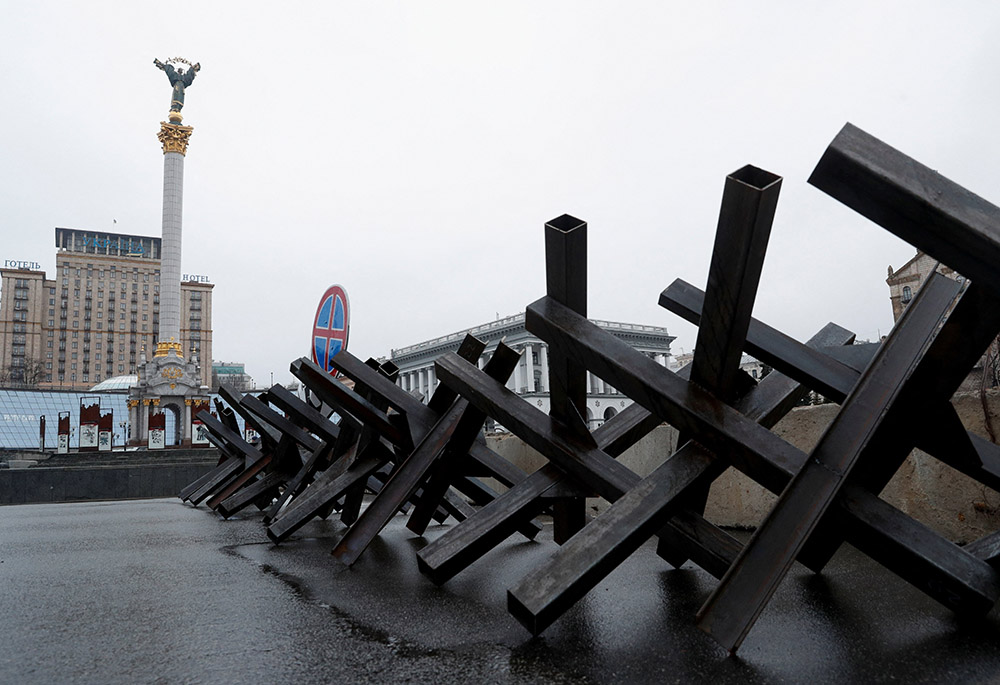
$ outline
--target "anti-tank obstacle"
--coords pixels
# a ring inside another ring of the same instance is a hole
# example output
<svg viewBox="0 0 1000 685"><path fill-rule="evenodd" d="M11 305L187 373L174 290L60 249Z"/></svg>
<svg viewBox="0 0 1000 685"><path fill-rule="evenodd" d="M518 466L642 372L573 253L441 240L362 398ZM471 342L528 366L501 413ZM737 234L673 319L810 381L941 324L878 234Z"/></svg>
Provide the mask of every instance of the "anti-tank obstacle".
<svg viewBox="0 0 1000 685"><path fill-rule="evenodd" d="M552 411L546 415L504 387L517 355L501 344L485 368L476 366L484 344L472 338L434 363L440 385L426 406L394 383L392 365L365 364L343 351L334 366L355 383L352 390L304 358L292 363L292 372L342 418L337 425L277 386L264 401L232 398L268 435L257 458L222 421L205 421L212 440L227 455L218 469L181 493L194 504L210 494L219 508L250 487L240 502L263 505L270 539L283 543L306 522L340 508L346 530L332 552L339 563L353 564L396 513L408 508L408 528L421 535L432 518L459 522L417 552L418 568L436 584L446 583L516 531L534 539L539 513L553 515L554 554L508 590L508 610L535 635L545 629L649 539L657 537L657 552L667 565L695 564L720 581L693 620L731 653L739 647L795 560L820 573L844 540L961 616L986 614L1000 595L1000 532L960 548L878 497L915 446L993 490L1000 489L1000 448L966 431L949 399L1000 330L1000 210L850 124L832 142L809 182L970 279L961 283L936 275L929 278L886 339L880 345L854 345L850 331L830 323L803 344L751 317L782 179L750 165L727 177L705 292L678 279L660 294L660 305L699 326L694 362L679 373L670 372L586 319L586 223L567 214L545 224L546 296L526 306L525 327L548 344ZM704 513L711 483L732 466L779 496L770 513L746 545L706 520ZM842 405L826 433L807 455L769 429L810 389ZM678 449L644 478L615 459L663 421L679 430ZM548 464L528 476L490 450L480 434L488 416L546 457ZM635 402L591 433L582 417L587 370ZM738 369L744 351L776 370L758 382ZM595 495L611 503L602 514L588 521L583 499ZM500 496L485 485L487 476L509 488ZM280 473L273 491L262 484L266 473ZM260 462L283 455L281 470ZM363 509L360 496L366 488L374 495Z"/></svg>

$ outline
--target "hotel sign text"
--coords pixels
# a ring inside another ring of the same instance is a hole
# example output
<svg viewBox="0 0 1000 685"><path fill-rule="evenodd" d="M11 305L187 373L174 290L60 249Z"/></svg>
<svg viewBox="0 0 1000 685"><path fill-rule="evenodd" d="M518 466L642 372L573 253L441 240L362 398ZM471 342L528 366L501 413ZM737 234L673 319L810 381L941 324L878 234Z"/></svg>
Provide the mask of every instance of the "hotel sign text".
<svg viewBox="0 0 1000 685"><path fill-rule="evenodd" d="M6 260L4 262L4 268L22 269L31 270L41 270L41 266L40 263L32 261Z"/></svg>

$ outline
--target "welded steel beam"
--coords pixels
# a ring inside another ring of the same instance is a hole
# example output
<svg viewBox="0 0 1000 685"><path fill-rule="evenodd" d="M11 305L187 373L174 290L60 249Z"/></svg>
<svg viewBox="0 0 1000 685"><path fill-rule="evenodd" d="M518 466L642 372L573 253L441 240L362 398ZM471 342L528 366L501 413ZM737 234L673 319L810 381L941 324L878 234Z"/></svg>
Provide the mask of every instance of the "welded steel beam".
<svg viewBox="0 0 1000 685"><path fill-rule="evenodd" d="M614 386L668 422L685 424L698 431L699 440L770 491L780 493L806 460L807 456L759 426L750 427L748 418L704 395L696 385L689 385L609 333L547 298L543 298L526 308L526 319L534 332L551 345L563 346L587 367L605 373ZM867 550L872 557L946 606L960 613L976 613L989 610L997 599L996 574L990 567L929 531L873 495L861 492L857 499L862 505L844 519L844 527L860 538L879 539L882 543Z"/></svg>
<svg viewBox="0 0 1000 685"><path fill-rule="evenodd" d="M966 277L1000 294L1000 209L938 173L858 128L848 122L832 141L809 178L808 182L934 258L941 261Z"/></svg>
<svg viewBox="0 0 1000 685"><path fill-rule="evenodd" d="M546 294L582 316L587 314L587 223L566 213L546 223L544 231L546 270ZM592 442L586 418L587 374L586 369L568 359L558 351L550 348L548 354L549 413L582 440ZM554 541L561 544L581 528L587 522L585 497L562 498L552 503Z"/></svg>
<svg viewBox="0 0 1000 685"><path fill-rule="evenodd" d="M927 282L893 329L801 469L792 480L727 574L699 612L699 626L731 652L736 650L773 594L854 467L866 454L873 455L881 447L904 437L880 430L894 404L903 392L924 352L935 336L959 290L957 282L941 277Z"/></svg>
<svg viewBox="0 0 1000 685"><path fill-rule="evenodd" d="M336 442L339 434L339 427L322 413L307 403L297 397L281 385L276 385L267 392L268 402L286 413L298 424L315 435L321 440L329 444Z"/></svg>
<svg viewBox="0 0 1000 685"><path fill-rule="evenodd" d="M312 451L318 448L320 444L319 439L276 411L256 397L248 394L243 397L240 404L248 413L256 417L264 423L273 427L280 435L289 437L308 451Z"/></svg>
<svg viewBox="0 0 1000 685"><path fill-rule="evenodd" d="M748 164L726 178L698 333L691 368L691 379L723 401L731 404L745 389L745 373L739 368L756 296L781 185L781 177ZM661 533L660 551L673 566L680 567L687 559L680 544L671 544L675 534L668 528ZM687 495L687 505L699 514L704 511L709 492L709 483ZM681 432L677 443L682 446L691 436Z"/></svg>
<svg viewBox="0 0 1000 685"><path fill-rule="evenodd" d="M353 564L404 503L411 497L424 480L435 461L448 449L465 454L482 429L486 414L471 407L465 399L457 399L411 453L400 462L383 489L345 534L334 548L333 555L346 566ZM506 381L519 359L519 355L501 342L483 371L500 382ZM440 505L440 499L431 502L426 492L424 498L434 509Z"/></svg>
<svg viewBox="0 0 1000 685"><path fill-rule="evenodd" d="M508 591L508 609L535 635L543 630L626 559L688 501L684 493L696 483L714 479L727 465L696 443L689 441L644 479L640 480L609 508L539 567ZM738 543L725 533L711 526L702 527L697 512L690 510L670 522L670 534L660 536L662 544L675 544L686 557L691 549L696 563L718 576L725 572L740 549ZM770 428L804 395L805 387L778 372L773 372L738 402L737 409L747 417ZM807 342L813 348L846 342L854 335L831 323Z"/></svg>
<svg viewBox="0 0 1000 685"><path fill-rule="evenodd" d="M581 494L576 480L551 462L539 469L492 502L486 505L466 521L448 531L418 552L418 564L421 570L437 584L442 584L496 546L537 515L550 504L549 493L565 493L568 487L576 497ZM640 406L632 404L593 432L594 439L609 455L618 456L662 423Z"/></svg>
<svg viewBox="0 0 1000 685"><path fill-rule="evenodd" d="M275 448L280 438L280 433L268 424L262 422L240 405L243 395L224 384L219 385L219 394L233 412L240 414L244 421L259 434L263 452L269 452ZM238 429L226 422L226 425L234 430Z"/></svg>

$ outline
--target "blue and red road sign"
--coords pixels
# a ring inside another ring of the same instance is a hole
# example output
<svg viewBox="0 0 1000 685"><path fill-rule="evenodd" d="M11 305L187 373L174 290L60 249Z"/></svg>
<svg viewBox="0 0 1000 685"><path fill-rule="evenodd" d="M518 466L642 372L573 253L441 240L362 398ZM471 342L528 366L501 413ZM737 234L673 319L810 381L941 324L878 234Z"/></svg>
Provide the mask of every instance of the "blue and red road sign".
<svg viewBox="0 0 1000 685"><path fill-rule="evenodd" d="M345 289L339 285L333 285L325 292L320 301L314 321L312 337L312 359L318 365L331 373L337 373L331 364L334 355L347 348L349 328L349 303Z"/></svg>

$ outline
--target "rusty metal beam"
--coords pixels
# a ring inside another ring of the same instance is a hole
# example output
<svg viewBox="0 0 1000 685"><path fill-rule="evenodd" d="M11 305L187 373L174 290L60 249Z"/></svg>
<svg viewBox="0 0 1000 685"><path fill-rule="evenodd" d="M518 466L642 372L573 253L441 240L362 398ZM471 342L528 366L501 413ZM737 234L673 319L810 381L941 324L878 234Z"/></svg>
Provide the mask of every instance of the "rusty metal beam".
<svg viewBox="0 0 1000 685"><path fill-rule="evenodd" d="M332 552L338 560L347 565L353 564L404 503L410 498L423 481L431 467L447 448L464 454L481 430L486 417L484 413L470 407L465 399L457 399L452 406L427 433L415 450L400 463L382 490L340 540ZM519 360L519 355L501 342L485 369L485 373L498 380L506 380ZM431 507L437 508L439 501L430 502Z"/></svg>
<svg viewBox="0 0 1000 685"><path fill-rule="evenodd" d="M885 444L879 432L887 413L903 391L927 346L931 343L959 290L958 283L941 277L927 282L887 338L811 454L809 459L783 492L781 497L699 613L699 626L731 652L736 650L756 620L854 467L869 448Z"/></svg>
<svg viewBox="0 0 1000 685"><path fill-rule="evenodd" d="M686 423L695 428L702 426L699 439L772 492L780 493L806 460L806 455L762 428L746 426L747 419L734 410L706 399L696 386L687 384L651 360L593 324L545 298L528 306L526 314L531 330L551 344L563 346L583 364L607 374L613 385L666 420ZM940 545L940 538L873 495L858 497L862 505L844 519L846 528L860 538L881 539L885 544L872 546L868 554L946 606L960 613L975 613L989 609L996 600L996 574L990 567L953 545Z"/></svg>
<svg viewBox="0 0 1000 685"><path fill-rule="evenodd" d="M586 527L531 574L508 591L508 609L535 635L543 630L626 559L670 518L669 535L660 534L661 544L674 544L680 548L674 552L693 557L698 564L718 577L726 570L741 548L736 541L699 517L697 511L677 511L687 503L686 493L695 483L714 480L727 465L696 443L689 441L644 479L635 476L636 483L605 512ZM739 402L736 408L748 418L770 427L789 411L805 391L798 383L775 371ZM814 348L848 341L854 335L830 323L807 343Z"/></svg>
<svg viewBox="0 0 1000 685"><path fill-rule="evenodd" d="M848 122L833 140L810 176L808 182L914 246L946 264L968 278L1000 294L1000 208L990 203Z"/></svg>

